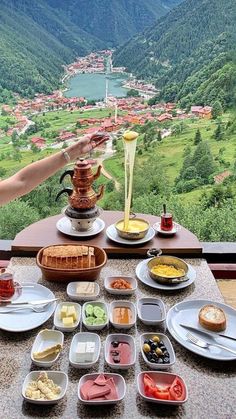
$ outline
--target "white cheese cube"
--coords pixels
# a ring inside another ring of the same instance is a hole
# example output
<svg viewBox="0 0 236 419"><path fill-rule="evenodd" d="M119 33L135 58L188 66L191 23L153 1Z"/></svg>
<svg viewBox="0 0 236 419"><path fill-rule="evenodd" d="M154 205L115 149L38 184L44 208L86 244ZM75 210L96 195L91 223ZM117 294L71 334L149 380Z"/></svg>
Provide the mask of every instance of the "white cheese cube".
<svg viewBox="0 0 236 419"><path fill-rule="evenodd" d="M86 342L79 342L76 349L75 354L75 358L76 362L82 363L87 361L85 361L86 349Z"/></svg>
<svg viewBox="0 0 236 419"><path fill-rule="evenodd" d="M86 347L85 361L88 362L93 362L94 358L95 350L95 343L93 342L87 342Z"/></svg>

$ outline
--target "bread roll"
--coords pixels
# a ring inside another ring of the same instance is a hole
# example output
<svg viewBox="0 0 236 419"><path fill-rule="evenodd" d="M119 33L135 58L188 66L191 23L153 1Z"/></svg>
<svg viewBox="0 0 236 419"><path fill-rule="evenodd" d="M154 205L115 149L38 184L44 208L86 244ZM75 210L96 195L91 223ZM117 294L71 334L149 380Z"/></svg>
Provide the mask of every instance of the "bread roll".
<svg viewBox="0 0 236 419"><path fill-rule="evenodd" d="M219 332L225 330L226 326L226 317L224 311L220 308L214 305L207 305L203 307L202 307L200 311L199 312L199 322L203 327L207 329L215 332Z"/></svg>
<svg viewBox="0 0 236 419"><path fill-rule="evenodd" d="M41 263L45 266L52 268L63 269L78 269L91 268L96 266L94 251L94 247L82 246L69 245L67 246L49 246L43 250L42 259Z"/></svg>

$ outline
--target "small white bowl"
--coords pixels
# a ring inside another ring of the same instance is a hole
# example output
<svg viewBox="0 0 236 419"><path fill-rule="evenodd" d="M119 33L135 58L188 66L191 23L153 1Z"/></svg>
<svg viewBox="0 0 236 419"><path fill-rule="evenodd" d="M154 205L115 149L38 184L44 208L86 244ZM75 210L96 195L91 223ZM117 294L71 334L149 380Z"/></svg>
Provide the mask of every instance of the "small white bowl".
<svg viewBox="0 0 236 419"><path fill-rule="evenodd" d="M110 322L115 328L120 329L128 329L135 325L137 316L136 312L136 308L134 304L132 302L120 300L119 300L111 302L110 305ZM127 324L125 324L115 323L113 319L113 309L119 307L126 307L130 309L132 313L132 319L131 323Z"/></svg>
<svg viewBox="0 0 236 419"><path fill-rule="evenodd" d="M109 367L115 369L120 369L125 370L135 365L136 359L136 349L135 342L134 338L130 335L124 334L112 334L107 336L105 343L105 360ZM124 342L130 344L131 359L129 363L125 364L121 364L121 363L117 364L109 360L109 352L110 346L113 341Z"/></svg>
<svg viewBox="0 0 236 419"><path fill-rule="evenodd" d="M163 334L158 332L159 333L145 333L140 336L140 347L143 359L146 364L152 369L167 369L173 365L175 363L176 359L174 350L172 345L169 339L166 335ZM169 353L170 357L170 362L165 364L157 364L148 360L143 350L144 341L152 338L155 335L157 335L163 343L165 345L166 349Z"/></svg>
<svg viewBox="0 0 236 419"><path fill-rule="evenodd" d="M61 392L58 397L57 399L51 400L37 400L31 399L25 395L26 389L28 385L31 381L36 381L40 373L44 372L42 371L31 371L26 377L23 383L22 390L22 395L24 399L30 403L35 404L48 405L55 404L64 397L67 390L68 384L68 377L66 373L59 371L46 371L47 374L49 379L52 379L55 384L61 387Z"/></svg>
<svg viewBox="0 0 236 419"><path fill-rule="evenodd" d="M114 295L130 295L134 293L137 288L137 281L136 279L132 277L125 276L119 275L121 276L114 276L106 277L104 282L104 286L107 292ZM115 289L111 287L111 283L118 279L123 279L130 283L130 284L132 288L130 289Z"/></svg>
<svg viewBox="0 0 236 419"><path fill-rule="evenodd" d="M81 315L81 307L78 303L70 302L62 302L57 305L54 315L54 326L59 330L66 332L70 332L74 330L78 327L80 321ZM74 322L73 326L69 327L64 326L62 321L60 318L60 311L62 307L63 306L74 306L77 314L77 320L78 321Z"/></svg>
<svg viewBox="0 0 236 419"><path fill-rule="evenodd" d="M118 398L113 400L87 400L83 399L80 391L81 387L86 381L91 380L95 380L101 373L96 373L92 374L87 374L82 376L79 381L78 388L78 397L81 403L93 406L94 405L105 405L114 404L120 402L125 397L126 389L126 384L124 379L121 375L113 373L104 373L105 377L108 378L113 378L115 383L118 395Z"/></svg>
<svg viewBox="0 0 236 419"><path fill-rule="evenodd" d="M137 377L137 382L138 392L143 399L148 402L156 403L160 404L179 405L181 405L186 402L188 398L188 394L187 387L182 377L178 376L178 375L165 372L155 371L146 371L139 373ZM173 400L157 399L153 397L149 397L145 395L144 385L143 380L145 374L147 374L155 381L156 385L165 386L171 385L176 377L182 382L184 390L184 399L182 400Z"/></svg>
<svg viewBox="0 0 236 419"><path fill-rule="evenodd" d="M137 305L137 311L138 317L144 324L149 325L159 325L165 321L166 317L166 313L165 306L162 300L157 298L152 298L146 297L138 300ZM153 303L158 305L160 309L161 313L161 318L157 320L146 319L143 317L142 316L141 312L141 308L143 304L147 304L149 303Z"/></svg>
<svg viewBox="0 0 236 419"><path fill-rule="evenodd" d="M71 343L69 355L69 361L72 366L76 368L89 368L95 365L98 361L100 355L101 345L101 341L100 336L94 333L85 332L81 332L74 335L73 339ZM77 362L75 356L76 348L79 342L93 342L95 343L95 347L94 360L91 362Z"/></svg>
<svg viewBox="0 0 236 419"><path fill-rule="evenodd" d="M76 289L77 285L81 283L81 281L79 282L70 282L67 287L67 291L66 289L67 294L72 300L79 301L86 301L95 300L99 295L100 291L100 287L98 283L94 282L90 282L88 283L93 283L95 287L95 291L94 294L87 294L89 295L80 294L76 293Z"/></svg>
<svg viewBox="0 0 236 419"><path fill-rule="evenodd" d="M89 330L100 330L107 326L109 321L109 317L107 304L103 302L99 301L95 302L94 301L90 301L85 303L84 303L82 307L82 321L85 327ZM102 308L105 312L106 316L106 320L103 324L99 325L88 325L86 322L86 306L90 304L94 306L98 306Z"/></svg>
<svg viewBox="0 0 236 419"><path fill-rule="evenodd" d="M55 330L49 330L45 329L45 330L40 331L36 337L32 347L31 354L31 359L34 364L41 367L51 367L57 360L61 352L54 354L49 355L41 360L36 360L33 355L36 352L40 352L52 346L59 344L63 345L64 340L64 336L62 332Z"/></svg>

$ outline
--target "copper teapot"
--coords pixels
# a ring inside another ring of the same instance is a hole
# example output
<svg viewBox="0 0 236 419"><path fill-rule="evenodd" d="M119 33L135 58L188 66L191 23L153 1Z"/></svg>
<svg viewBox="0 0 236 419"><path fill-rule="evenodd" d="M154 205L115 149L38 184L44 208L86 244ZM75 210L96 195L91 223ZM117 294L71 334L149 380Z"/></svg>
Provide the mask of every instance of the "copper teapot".
<svg viewBox="0 0 236 419"><path fill-rule="evenodd" d="M66 175L70 175L73 188L65 188L58 193L56 199L57 200L63 193L67 193L69 196L69 202L70 206L76 209L84 210L92 208L95 206L97 201L102 198L104 191L104 185L101 185L97 194L92 188L92 184L100 175L102 166L100 165L98 166L97 173L93 174L90 163L86 160L81 157L76 163L73 170L66 170L62 175L60 179L61 184Z"/></svg>

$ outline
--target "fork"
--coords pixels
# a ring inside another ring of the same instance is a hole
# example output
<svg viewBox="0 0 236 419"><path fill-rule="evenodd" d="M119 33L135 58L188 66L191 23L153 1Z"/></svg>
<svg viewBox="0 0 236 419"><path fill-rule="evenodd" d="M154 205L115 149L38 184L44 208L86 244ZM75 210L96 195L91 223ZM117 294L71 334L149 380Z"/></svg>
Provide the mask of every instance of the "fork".
<svg viewBox="0 0 236 419"><path fill-rule="evenodd" d="M28 306L15 308L11 308L7 310L1 311L0 310L0 314L10 313L18 311L23 310L29 309L37 313L40 313L46 311L47 307L52 303L48 303L40 306Z"/></svg>
<svg viewBox="0 0 236 419"><path fill-rule="evenodd" d="M229 348L223 345L215 343L211 343L207 342L204 340L188 332L186 335L187 339L193 343L194 344L202 348L209 348L210 346L214 346L225 350L234 354L235 355L236 355L236 351Z"/></svg>

